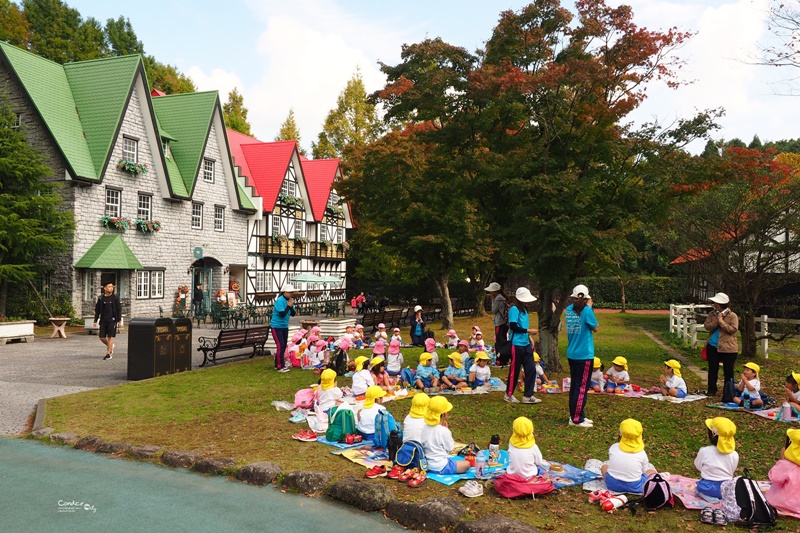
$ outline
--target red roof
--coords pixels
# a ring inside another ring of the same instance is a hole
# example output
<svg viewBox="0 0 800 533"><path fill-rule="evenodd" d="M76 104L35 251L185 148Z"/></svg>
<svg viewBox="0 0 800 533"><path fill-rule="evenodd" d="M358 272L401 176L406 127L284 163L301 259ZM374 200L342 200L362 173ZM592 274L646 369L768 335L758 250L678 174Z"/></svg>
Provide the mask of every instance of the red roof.
<svg viewBox="0 0 800 533"><path fill-rule="evenodd" d="M695 248L690 250L679 257L673 260L668 264L675 265L693 262L708 258L711 255L709 251L705 250L700 250Z"/></svg>
<svg viewBox="0 0 800 533"><path fill-rule="evenodd" d="M339 165L339 159L327 159L309 160L301 155L301 163L305 179L314 218L315 222L321 222L324 214L334 181L338 173Z"/></svg>
<svg viewBox="0 0 800 533"><path fill-rule="evenodd" d="M240 168L240 175L248 177L248 184L252 184L252 175L249 168L241 148L243 144L248 144L259 143L260 141L252 137L243 134L237 131L228 128L227 133L231 155L234 157L234 164Z"/></svg>
<svg viewBox="0 0 800 533"><path fill-rule="evenodd" d="M151 90L151 96L154 97L166 96L166 93L155 88Z"/></svg>
<svg viewBox="0 0 800 533"><path fill-rule="evenodd" d="M257 194L262 197L264 212L273 210L290 162L297 151L297 144L295 140L265 143L261 142L240 145L240 150L246 160L251 184L255 186Z"/></svg>

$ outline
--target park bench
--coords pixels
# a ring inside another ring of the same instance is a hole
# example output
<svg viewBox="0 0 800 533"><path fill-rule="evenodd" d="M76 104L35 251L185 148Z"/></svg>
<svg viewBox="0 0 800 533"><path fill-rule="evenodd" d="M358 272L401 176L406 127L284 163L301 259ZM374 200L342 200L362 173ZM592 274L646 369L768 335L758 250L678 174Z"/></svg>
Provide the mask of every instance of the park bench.
<svg viewBox="0 0 800 533"><path fill-rule="evenodd" d="M377 329L377 324L381 323L384 313L380 312L369 312L362 315L361 323L366 331L373 332Z"/></svg>
<svg viewBox="0 0 800 533"><path fill-rule="evenodd" d="M253 357L258 353L262 353L267 339L269 328L262 326L257 327L234 329L221 329L217 337L199 337L200 346L197 350L203 352L204 360L200 367L205 366L209 361L216 364L218 359L226 359L248 355L245 353L231 355L224 357L217 357L218 352L237 350L241 350L247 348L253 348L249 358Z"/></svg>

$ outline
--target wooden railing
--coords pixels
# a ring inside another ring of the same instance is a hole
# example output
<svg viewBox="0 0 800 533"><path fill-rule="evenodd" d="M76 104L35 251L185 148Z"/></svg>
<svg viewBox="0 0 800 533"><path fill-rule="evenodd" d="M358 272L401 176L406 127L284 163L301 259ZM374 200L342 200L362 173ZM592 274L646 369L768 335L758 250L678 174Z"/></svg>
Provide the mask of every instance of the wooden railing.
<svg viewBox="0 0 800 533"><path fill-rule="evenodd" d="M306 245L293 240L273 242L272 238L268 236L264 237L263 236L259 238L259 253L264 254L279 255L302 256L306 255Z"/></svg>
<svg viewBox="0 0 800 533"><path fill-rule="evenodd" d="M346 254L344 250L339 248L336 244L330 244L324 245L318 242L311 242L309 245L309 255L315 257L337 259L345 259Z"/></svg>

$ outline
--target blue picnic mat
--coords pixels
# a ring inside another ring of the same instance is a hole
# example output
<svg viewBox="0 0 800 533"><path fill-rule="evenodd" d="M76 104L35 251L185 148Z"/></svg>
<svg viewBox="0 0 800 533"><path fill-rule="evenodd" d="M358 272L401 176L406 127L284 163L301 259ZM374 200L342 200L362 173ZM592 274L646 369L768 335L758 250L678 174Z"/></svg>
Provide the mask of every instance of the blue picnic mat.
<svg viewBox="0 0 800 533"><path fill-rule="evenodd" d="M372 446L372 440L364 440L358 443L350 444L328 441L323 434L323 436L317 436L317 442L323 444L341 449L346 449L357 448L365 446Z"/></svg>
<svg viewBox="0 0 800 533"><path fill-rule="evenodd" d="M550 471L549 476L554 485L558 489L577 485L581 485L585 482L600 478L599 474L586 470L577 467L569 464L560 463L552 461L548 461L551 465L556 464L563 467L563 472L558 472ZM545 470L551 470L548 466Z"/></svg>
<svg viewBox="0 0 800 533"><path fill-rule="evenodd" d="M447 475L427 473L427 478L445 485L450 486L461 480L473 479L477 478L474 466L466 472L461 474L451 474ZM482 479L486 479L494 477L503 473L508 465L508 452L505 450L500 450L499 465L491 467L486 466L485 473ZM481 450L479 453L488 458L488 450ZM460 456L450 456L455 460L465 460Z"/></svg>

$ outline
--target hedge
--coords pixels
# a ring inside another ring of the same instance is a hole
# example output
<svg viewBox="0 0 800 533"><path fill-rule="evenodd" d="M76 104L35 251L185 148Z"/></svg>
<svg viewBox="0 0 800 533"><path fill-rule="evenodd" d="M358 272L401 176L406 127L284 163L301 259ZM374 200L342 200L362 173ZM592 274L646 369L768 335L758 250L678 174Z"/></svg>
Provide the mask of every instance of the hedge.
<svg viewBox="0 0 800 533"><path fill-rule="evenodd" d="M647 309L668 308L670 303L678 303L688 301L689 297L687 279L680 277L665 277L644 276L631 279L626 283L625 295L627 307L633 309ZM595 306L599 307L614 308L621 308L622 294L621 283L619 277L593 277L581 279L580 282L588 287Z"/></svg>

